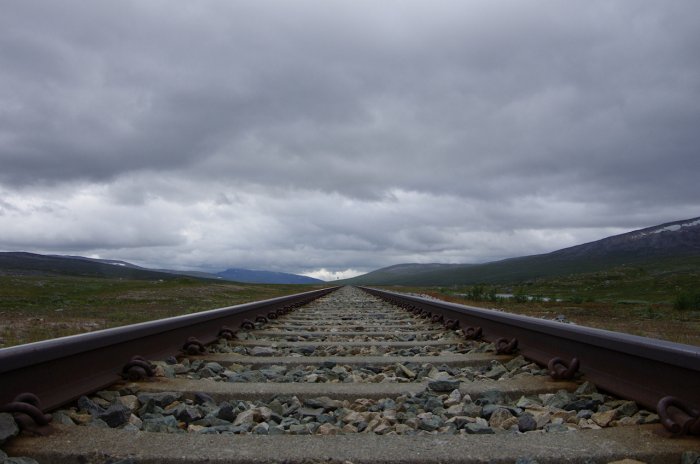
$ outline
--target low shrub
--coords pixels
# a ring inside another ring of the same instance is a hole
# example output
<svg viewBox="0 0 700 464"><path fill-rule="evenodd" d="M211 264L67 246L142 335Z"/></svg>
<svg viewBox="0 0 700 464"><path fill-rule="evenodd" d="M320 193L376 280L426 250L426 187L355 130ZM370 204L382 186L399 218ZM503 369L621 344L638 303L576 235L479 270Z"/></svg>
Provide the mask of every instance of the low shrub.
<svg viewBox="0 0 700 464"><path fill-rule="evenodd" d="M674 301L673 308L679 311L700 310L700 293L693 293L685 292L677 295Z"/></svg>

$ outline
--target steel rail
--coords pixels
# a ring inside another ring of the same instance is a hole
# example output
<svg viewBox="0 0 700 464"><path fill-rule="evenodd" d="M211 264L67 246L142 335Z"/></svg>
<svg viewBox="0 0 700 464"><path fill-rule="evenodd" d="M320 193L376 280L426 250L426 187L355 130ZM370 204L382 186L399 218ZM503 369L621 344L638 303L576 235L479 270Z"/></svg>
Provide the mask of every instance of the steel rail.
<svg viewBox="0 0 700 464"><path fill-rule="evenodd" d="M447 320L458 321L460 329L481 328L485 340L493 341L502 338L517 339L517 346L523 356L546 367L552 360L558 358L566 360L578 359L580 363L579 371L598 387L620 397L633 400L647 408L657 411L657 405L662 398L673 397L697 409L700 404L700 347L686 345L621 333L546 320L392 292L374 288L360 287L367 292L408 309L418 310Z"/></svg>
<svg viewBox="0 0 700 464"><path fill-rule="evenodd" d="M307 303L340 288L333 287L323 289L180 316L114 328L0 349L0 406L11 403L17 395L29 392L41 399L41 410L48 411L70 402L81 396L104 388L120 380L123 367L135 356L141 356L147 359L163 359L177 354L189 338L193 337L204 344L216 341L223 327L238 329L243 322L260 316L267 317L274 313Z"/></svg>

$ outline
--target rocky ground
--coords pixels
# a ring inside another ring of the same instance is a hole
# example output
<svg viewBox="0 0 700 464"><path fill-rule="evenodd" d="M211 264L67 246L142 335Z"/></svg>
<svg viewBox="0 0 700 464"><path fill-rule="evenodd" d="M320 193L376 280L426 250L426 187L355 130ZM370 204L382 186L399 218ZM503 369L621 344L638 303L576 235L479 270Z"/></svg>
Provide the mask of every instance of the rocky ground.
<svg viewBox="0 0 700 464"><path fill-rule="evenodd" d="M74 407L55 412L54 421L65 424L175 433L274 434L344 434L349 433L406 434L443 433L453 434L498 433L553 433L581 429L654 423L658 421L658 415L639 409L634 402L614 399L600 393L590 384L584 382L574 394L563 390L556 393L521 397L515 401L509 401L507 396L495 389L474 398L461 394L457 388L459 379L431 380L424 392L376 400L360 398L352 401L320 397L301 400L295 396L276 396L265 400L217 402L202 392L189 399L176 392L148 393L128 389L99 392L91 398L82 397Z"/></svg>

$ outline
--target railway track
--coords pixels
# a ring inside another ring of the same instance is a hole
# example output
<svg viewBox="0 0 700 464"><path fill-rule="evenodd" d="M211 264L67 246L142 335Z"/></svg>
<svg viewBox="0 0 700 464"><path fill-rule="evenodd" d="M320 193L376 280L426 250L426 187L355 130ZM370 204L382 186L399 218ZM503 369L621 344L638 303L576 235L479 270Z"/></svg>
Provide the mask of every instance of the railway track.
<svg viewBox="0 0 700 464"><path fill-rule="evenodd" d="M13 413L26 431L1 446L10 456L29 456L41 463L282 462L388 462L607 463L626 458L648 463L700 462L700 413L693 408L700 403L700 349L543 321L375 290L344 287L233 307L189 316L0 351L0 406Z"/></svg>

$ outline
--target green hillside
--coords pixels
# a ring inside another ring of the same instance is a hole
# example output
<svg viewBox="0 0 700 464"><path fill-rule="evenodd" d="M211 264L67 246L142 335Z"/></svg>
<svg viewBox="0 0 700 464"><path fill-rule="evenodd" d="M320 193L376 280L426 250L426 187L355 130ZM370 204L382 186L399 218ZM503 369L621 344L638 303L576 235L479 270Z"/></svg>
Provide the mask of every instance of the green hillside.
<svg viewBox="0 0 700 464"><path fill-rule="evenodd" d="M517 283L545 277L553 277L602 271L620 266L642 266L652 269L657 267L668 269L682 268L697 269L700 255L700 220L695 218L643 229L564 249L545 254L525 256L481 264L446 265L432 264L421 264L399 265L381 269L341 282L354 285L408 285L419 286Z"/></svg>

